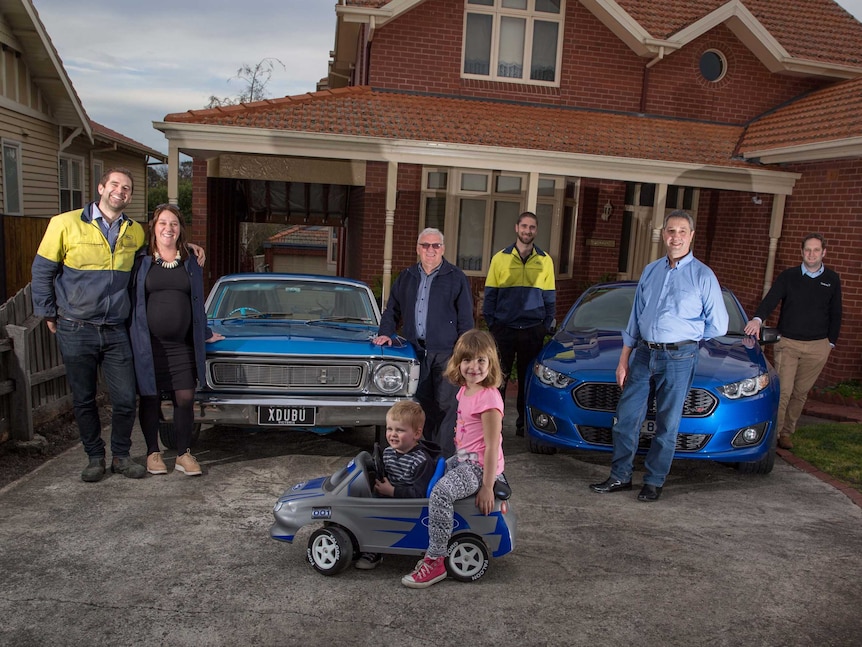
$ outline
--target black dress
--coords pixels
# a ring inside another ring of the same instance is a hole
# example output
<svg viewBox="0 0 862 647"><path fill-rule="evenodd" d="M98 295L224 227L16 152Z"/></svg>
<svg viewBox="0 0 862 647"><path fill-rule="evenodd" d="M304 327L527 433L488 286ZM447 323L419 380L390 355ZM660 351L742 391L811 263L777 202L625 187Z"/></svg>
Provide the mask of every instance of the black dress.
<svg viewBox="0 0 862 647"><path fill-rule="evenodd" d="M192 330L191 293L189 277L181 264L175 268L167 268L155 263L148 272L145 285L148 323L152 347L157 389L161 391L173 391L183 389L194 389L196 385L196 374Z"/></svg>

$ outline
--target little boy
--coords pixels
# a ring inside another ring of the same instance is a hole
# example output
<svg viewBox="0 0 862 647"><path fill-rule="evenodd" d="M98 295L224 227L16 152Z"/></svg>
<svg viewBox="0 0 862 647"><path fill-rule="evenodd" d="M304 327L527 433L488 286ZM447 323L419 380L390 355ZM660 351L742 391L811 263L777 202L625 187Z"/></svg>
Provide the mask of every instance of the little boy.
<svg viewBox="0 0 862 647"><path fill-rule="evenodd" d="M375 483L374 492L380 496L399 498L426 498L428 485L436 469L437 458L442 454L439 446L422 438L425 414L421 406L413 401L401 400L391 407L386 416L386 439L390 445L383 450L383 461L387 476ZM362 553L355 566L360 569L369 570L375 568L382 560L382 555L375 553Z"/></svg>

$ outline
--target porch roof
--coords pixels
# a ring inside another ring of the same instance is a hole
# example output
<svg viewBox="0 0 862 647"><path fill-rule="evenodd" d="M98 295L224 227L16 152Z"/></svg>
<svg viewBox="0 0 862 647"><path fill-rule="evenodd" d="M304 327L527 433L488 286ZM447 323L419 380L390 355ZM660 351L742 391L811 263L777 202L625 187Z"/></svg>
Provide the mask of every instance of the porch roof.
<svg viewBox="0 0 862 647"><path fill-rule="evenodd" d="M777 163L791 161L807 161L848 157L862 157L862 78L836 84L806 95L773 110L750 124L740 145L740 150L746 158L756 158L765 163Z"/></svg>
<svg viewBox="0 0 862 647"><path fill-rule="evenodd" d="M797 175L766 169L735 154L744 130L743 126L636 114L378 90L363 85L247 104L169 114L162 123L153 124L182 152L210 158L224 152L231 152L392 161L555 173L603 178L790 194Z"/></svg>
<svg viewBox="0 0 862 647"><path fill-rule="evenodd" d="M164 121L376 137L387 139L466 144L672 161L728 166L751 166L746 161L733 158L733 151L743 131L743 127L711 122L650 117L642 115L566 108L504 101L466 99L413 93L402 93L361 86L269 100L242 105L192 111L167 115Z"/></svg>

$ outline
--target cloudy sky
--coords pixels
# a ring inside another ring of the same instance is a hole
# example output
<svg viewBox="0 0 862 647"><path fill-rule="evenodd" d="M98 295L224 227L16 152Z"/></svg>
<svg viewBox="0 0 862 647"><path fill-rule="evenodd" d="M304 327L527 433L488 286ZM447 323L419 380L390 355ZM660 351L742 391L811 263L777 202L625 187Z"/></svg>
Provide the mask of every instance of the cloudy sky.
<svg viewBox="0 0 862 647"><path fill-rule="evenodd" d="M152 121L162 121L166 114L204 107L211 96L235 96L245 88L239 80L228 81L245 62L252 65L269 56L281 60L285 67L276 66L267 88L271 98L314 91L318 80L326 75L329 52L334 46L335 0L205 0L193 2L186 0L32 0L90 118L161 152L167 152L167 141L162 133L152 128Z"/></svg>
<svg viewBox="0 0 862 647"><path fill-rule="evenodd" d="M267 88L271 98L314 91L317 81L326 75L329 51L334 47L335 0L208 0L199 3L186 0L32 0L91 119L164 153L168 144L161 132L152 128L152 121L162 121L166 114L204 107L212 94L221 97L238 95L245 87L239 80L228 81L242 64L254 64L269 56L279 59L286 68L277 65ZM839 0L839 4L862 21L862 0Z"/></svg>

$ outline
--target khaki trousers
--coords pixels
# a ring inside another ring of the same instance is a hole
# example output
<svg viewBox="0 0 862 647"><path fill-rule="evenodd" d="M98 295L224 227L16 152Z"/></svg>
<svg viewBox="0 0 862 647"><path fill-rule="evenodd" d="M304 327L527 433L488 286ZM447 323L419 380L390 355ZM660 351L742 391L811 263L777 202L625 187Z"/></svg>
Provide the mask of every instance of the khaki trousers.
<svg viewBox="0 0 862 647"><path fill-rule="evenodd" d="M794 432L808 395L828 359L832 347L827 339L808 341L800 341L782 337L776 344L774 351L774 358L780 382L780 396L777 420L778 435L789 435Z"/></svg>

